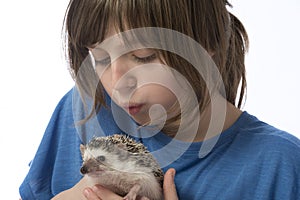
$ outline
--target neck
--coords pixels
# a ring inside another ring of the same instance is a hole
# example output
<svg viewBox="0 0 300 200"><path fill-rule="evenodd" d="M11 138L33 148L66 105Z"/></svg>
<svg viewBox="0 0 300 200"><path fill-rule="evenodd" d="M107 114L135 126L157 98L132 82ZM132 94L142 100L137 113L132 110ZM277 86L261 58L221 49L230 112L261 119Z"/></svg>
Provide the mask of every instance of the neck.
<svg viewBox="0 0 300 200"><path fill-rule="evenodd" d="M176 140L177 139L189 142L200 142L216 136L232 126L242 113L243 112L230 103L220 95L216 95L208 105L201 113L199 118L199 111L196 115L191 115L192 120L188 120L189 122L193 122L195 123L190 123L185 127L187 127L183 132L183 134L177 134L180 136L176 136ZM188 133L193 133L194 131L194 135Z"/></svg>

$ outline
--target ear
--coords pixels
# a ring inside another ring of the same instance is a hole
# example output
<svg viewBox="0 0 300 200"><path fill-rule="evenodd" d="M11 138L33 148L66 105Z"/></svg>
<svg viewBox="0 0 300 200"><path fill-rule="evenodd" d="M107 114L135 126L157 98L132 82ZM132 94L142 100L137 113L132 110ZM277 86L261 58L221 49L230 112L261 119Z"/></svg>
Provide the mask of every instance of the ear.
<svg viewBox="0 0 300 200"><path fill-rule="evenodd" d="M117 146L119 149L127 151L127 147L126 144L122 143L118 143L120 144L117 144Z"/></svg>
<svg viewBox="0 0 300 200"><path fill-rule="evenodd" d="M85 150L86 150L86 147L82 144L80 144L80 150L82 158L83 158Z"/></svg>
<svg viewBox="0 0 300 200"><path fill-rule="evenodd" d="M130 155L127 151L121 150L119 153L119 157L120 161L126 161Z"/></svg>

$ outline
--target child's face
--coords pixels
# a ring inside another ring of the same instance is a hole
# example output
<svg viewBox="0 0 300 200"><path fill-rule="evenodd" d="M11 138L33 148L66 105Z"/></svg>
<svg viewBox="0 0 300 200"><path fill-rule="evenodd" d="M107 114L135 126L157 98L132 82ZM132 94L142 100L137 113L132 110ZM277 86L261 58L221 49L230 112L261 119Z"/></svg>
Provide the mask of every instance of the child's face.
<svg viewBox="0 0 300 200"><path fill-rule="evenodd" d="M166 111L173 110L177 99L175 94L178 93L179 84L178 83L178 77L175 78L169 67L165 67L156 50L148 48L136 49L113 59L111 53L99 48L95 47L89 49L94 58L96 71L104 88L113 100L121 107L131 115L136 122L142 125L148 124L157 125L153 120L158 120L160 124L162 119L168 119L179 113L178 112L177 107L172 114L166 115ZM118 33L114 30L110 30L106 38L107 38ZM154 105L161 105L158 107L152 107ZM115 42L120 44L120 40ZM148 115L151 108L150 116Z"/></svg>

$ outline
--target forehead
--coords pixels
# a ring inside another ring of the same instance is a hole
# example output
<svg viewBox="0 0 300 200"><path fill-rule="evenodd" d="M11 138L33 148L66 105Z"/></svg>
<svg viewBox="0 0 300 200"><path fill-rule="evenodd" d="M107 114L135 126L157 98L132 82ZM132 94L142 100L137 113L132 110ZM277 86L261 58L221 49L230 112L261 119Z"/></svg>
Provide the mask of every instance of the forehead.
<svg viewBox="0 0 300 200"><path fill-rule="evenodd" d="M96 149L98 150L94 149L86 149L86 151L84 153L84 160L96 158L97 157L104 154L104 151L101 149Z"/></svg>
<svg viewBox="0 0 300 200"><path fill-rule="evenodd" d="M144 31L140 29L132 29L121 32L116 28L112 25L107 32L104 39L101 43L99 42L93 45L89 50L96 54L100 54L102 53L109 54L112 60L113 60L125 54L136 50L149 48L154 49L160 49L158 48L152 48L155 46L151 41L146 39L147 33L148 32L148 36L152 33L145 30Z"/></svg>

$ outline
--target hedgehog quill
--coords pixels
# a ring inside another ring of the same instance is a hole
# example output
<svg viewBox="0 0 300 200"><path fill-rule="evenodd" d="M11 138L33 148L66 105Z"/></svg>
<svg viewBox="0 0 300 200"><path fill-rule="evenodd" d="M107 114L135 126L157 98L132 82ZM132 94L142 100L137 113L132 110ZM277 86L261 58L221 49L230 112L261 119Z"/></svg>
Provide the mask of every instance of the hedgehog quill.
<svg viewBox="0 0 300 200"><path fill-rule="evenodd" d="M101 185L109 189L128 200L134 200L138 197L143 197L143 199L156 200L162 200L163 198L162 190L163 178L163 173L159 165L155 159L143 144L139 143L125 135L115 134L115 135L103 137L95 137L86 145L81 145L80 147L83 163L80 170L83 175L88 177L92 183Z"/></svg>

